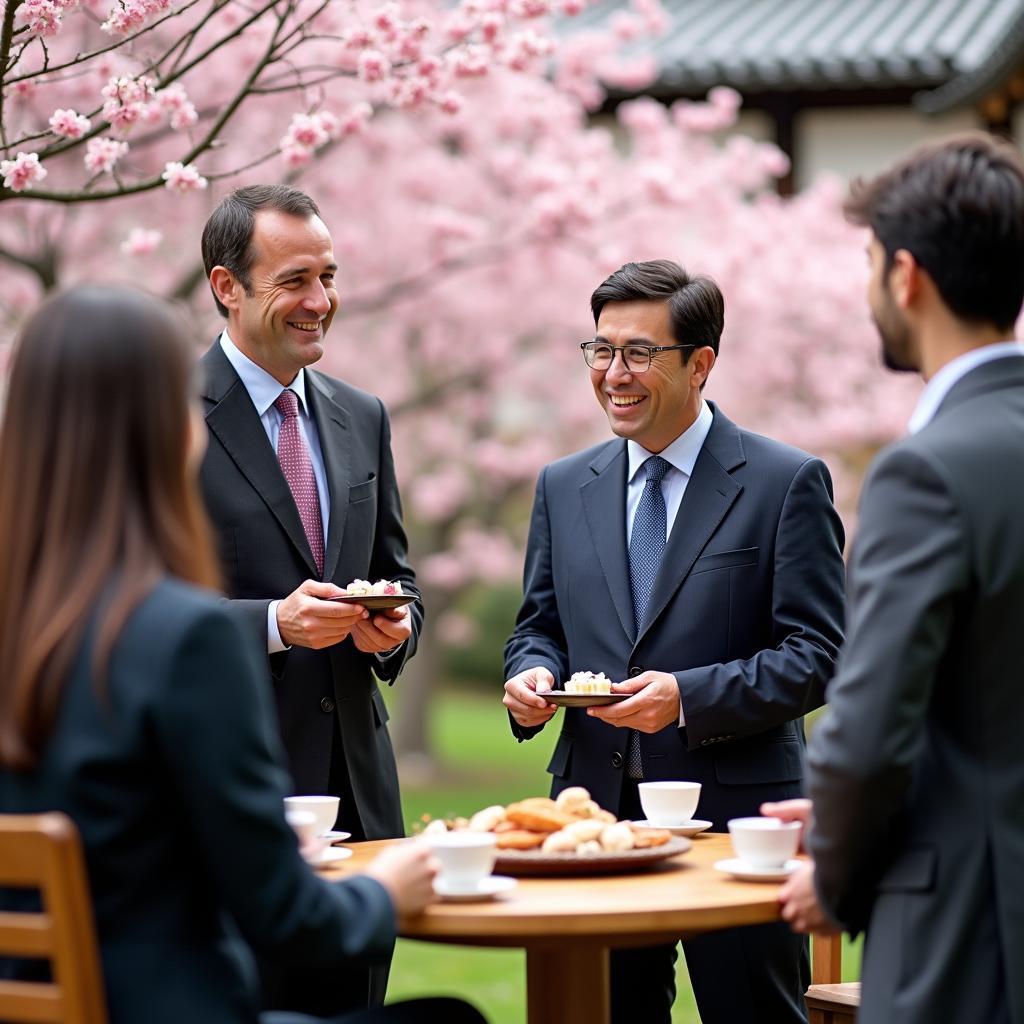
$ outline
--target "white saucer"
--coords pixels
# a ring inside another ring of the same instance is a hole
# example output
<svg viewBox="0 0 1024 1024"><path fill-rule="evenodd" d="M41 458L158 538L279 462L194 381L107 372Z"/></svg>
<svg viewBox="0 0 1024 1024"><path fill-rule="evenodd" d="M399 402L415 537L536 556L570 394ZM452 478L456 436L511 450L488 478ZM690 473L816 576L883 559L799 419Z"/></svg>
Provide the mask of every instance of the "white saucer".
<svg viewBox="0 0 1024 1024"><path fill-rule="evenodd" d="M449 886L442 878L434 878L434 892L447 902L471 902L491 899L516 887L517 879L507 876L491 875L484 878L474 887Z"/></svg>
<svg viewBox="0 0 1024 1024"><path fill-rule="evenodd" d="M321 834L319 838L325 839L329 842L340 842L351 838L351 832L332 830Z"/></svg>
<svg viewBox="0 0 1024 1024"><path fill-rule="evenodd" d="M717 870L731 875L736 878L743 880L772 882L785 880L805 862L799 859L788 859L782 867L761 867L752 865L738 858L730 858L715 862L713 866Z"/></svg>
<svg viewBox="0 0 1024 1024"><path fill-rule="evenodd" d="M713 822L704 820L692 819L686 823L674 825L660 824L646 820L637 820L630 823L636 827L668 830L672 835L690 837L712 828Z"/></svg>
<svg viewBox="0 0 1024 1024"><path fill-rule="evenodd" d="M310 862L314 867L318 867L327 865L347 859L353 855L353 851L349 848L343 847L334 847L328 846L321 851L319 857Z"/></svg>

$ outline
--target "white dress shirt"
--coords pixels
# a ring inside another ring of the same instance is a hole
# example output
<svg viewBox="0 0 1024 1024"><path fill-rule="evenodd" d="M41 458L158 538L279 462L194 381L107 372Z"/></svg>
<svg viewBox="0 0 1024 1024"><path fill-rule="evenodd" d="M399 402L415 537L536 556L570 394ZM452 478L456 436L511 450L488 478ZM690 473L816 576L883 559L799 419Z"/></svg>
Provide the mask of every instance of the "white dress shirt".
<svg viewBox="0 0 1024 1024"><path fill-rule="evenodd" d="M1024 355L1024 346L1018 341L1006 341L985 345L956 357L940 369L927 384L908 423L908 433L917 433L932 420L943 400L956 383L970 372L984 364L997 359Z"/></svg>
<svg viewBox="0 0 1024 1024"><path fill-rule="evenodd" d="M300 369L294 380L286 388L269 373L242 353L232 341L225 329L220 338L221 348L245 387L256 409L271 445L275 453L283 416L273 405L284 390L291 389L298 397L298 425L309 452L319 497L324 540L326 545L330 510L330 497L321 447L316 423L310 412L306 399L304 369ZM268 609L268 653L274 653L288 649L281 639L276 614L279 601L272 601Z"/></svg>
<svg viewBox="0 0 1024 1024"><path fill-rule="evenodd" d="M690 427L658 454L670 464L661 485L666 507L666 541L671 534L676 517L696 462L713 422L713 414L707 403L703 401L698 416ZM646 483L646 473L640 471L644 464L653 454L634 441L627 439L628 468L626 500L627 549L637 508ZM680 702L679 727L685 726L685 716Z"/></svg>

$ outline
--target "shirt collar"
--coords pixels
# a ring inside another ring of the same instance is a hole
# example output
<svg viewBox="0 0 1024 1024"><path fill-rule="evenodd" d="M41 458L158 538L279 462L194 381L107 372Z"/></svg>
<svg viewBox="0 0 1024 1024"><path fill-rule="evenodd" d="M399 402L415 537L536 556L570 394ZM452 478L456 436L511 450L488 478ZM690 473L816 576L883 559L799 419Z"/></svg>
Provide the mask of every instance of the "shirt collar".
<svg viewBox="0 0 1024 1024"><path fill-rule="evenodd" d="M691 476L696 461L713 422L713 414L707 403L702 400L700 412L694 423L658 454L686 476ZM628 480L632 481L642 465L653 454L636 442L627 439L628 465Z"/></svg>
<svg viewBox="0 0 1024 1024"><path fill-rule="evenodd" d="M235 370L249 394L259 416L262 417L286 388L270 374L244 354L233 342L226 329L221 333L220 342L223 352ZM304 369L300 369L294 380L286 387L296 393L301 407L306 416L310 415L305 394L305 382Z"/></svg>
<svg viewBox="0 0 1024 1024"><path fill-rule="evenodd" d="M1012 356L1024 356L1024 345L1017 341L1007 341L985 345L967 352L955 358L941 368L927 384L908 423L908 433L917 433L932 420L945 397L957 382L977 367L994 360Z"/></svg>

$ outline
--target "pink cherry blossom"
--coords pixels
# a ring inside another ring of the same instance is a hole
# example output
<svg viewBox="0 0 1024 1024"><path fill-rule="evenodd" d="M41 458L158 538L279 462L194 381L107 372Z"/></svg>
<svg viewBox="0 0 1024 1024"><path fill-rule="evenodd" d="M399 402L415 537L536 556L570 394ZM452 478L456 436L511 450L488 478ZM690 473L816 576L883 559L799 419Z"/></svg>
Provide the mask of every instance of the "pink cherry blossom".
<svg viewBox="0 0 1024 1024"><path fill-rule="evenodd" d="M48 122L52 131L59 136L77 140L91 128L91 122L87 117L78 114L72 109L56 109Z"/></svg>
<svg viewBox="0 0 1024 1024"><path fill-rule="evenodd" d="M18 28L27 28L31 35L46 38L52 38L60 31L64 10L62 5L52 0L26 0L16 10L14 22Z"/></svg>
<svg viewBox="0 0 1024 1024"><path fill-rule="evenodd" d="M378 50L365 50L360 55L358 61L358 72L360 79L366 82L377 82L387 77L391 71L391 63L385 55Z"/></svg>
<svg viewBox="0 0 1024 1024"><path fill-rule="evenodd" d="M128 256L137 257L151 254L156 250L163 238L162 232L158 230L141 228L132 228L127 238L120 246L121 252Z"/></svg>
<svg viewBox="0 0 1024 1024"><path fill-rule="evenodd" d="M111 173L118 160L128 152L128 143L111 138L97 137L87 141L84 159L85 167L92 173Z"/></svg>
<svg viewBox="0 0 1024 1024"><path fill-rule="evenodd" d="M0 173L3 177L3 186L14 192L20 192L29 190L37 183L43 180L47 174L47 170L42 166L38 153L31 153L19 152L14 160L6 160L0 161Z"/></svg>
<svg viewBox="0 0 1024 1024"><path fill-rule="evenodd" d="M165 186L168 190L177 192L183 195L193 191L204 190L209 186L206 178L202 177L194 164L183 165L179 162L168 162L161 177L166 182Z"/></svg>

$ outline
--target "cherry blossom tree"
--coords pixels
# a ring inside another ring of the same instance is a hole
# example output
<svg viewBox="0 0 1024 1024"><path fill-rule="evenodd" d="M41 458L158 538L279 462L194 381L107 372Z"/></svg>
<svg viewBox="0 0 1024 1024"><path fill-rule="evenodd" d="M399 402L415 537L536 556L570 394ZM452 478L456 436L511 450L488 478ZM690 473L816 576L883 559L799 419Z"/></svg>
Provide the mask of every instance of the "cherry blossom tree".
<svg viewBox="0 0 1024 1024"><path fill-rule="evenodd" d="M607 435L577 343L594 330L587 301L595 285L625 261L668 256L715 277L726 295L726 332L707 394L743 425L803 446L829 459L842 508L850 509L866 457L903 428L915 385L881 373L863 298L866 267L863 237L842 222L839 183L825 180L793 199L779 199L772 184L787 168L777 149L733 133L739 98L730 89L715 89L704 103L633 101L595 119L607 84L637 90L654 74L642 42L667 24L657 0L636 0L597 30L571 31L584 0L477 0L379 5L330 0L114 0L7 0L0 37L0 262L0 309L12 325L45 288L82 278L129 279L193 303L206 345L219 327L198 261L198 234L211 206L227 188L252 180L295 180L316 198L331 229L341 270L342 305L331 332L323 368L380 394L389 406L413 552L428 609L428 629L404 679L396 742L406 752L429 752L426 718L443 646L464 641L473 629L458 600L473 585L517 578L533 484L541 464Z"/></svg>

